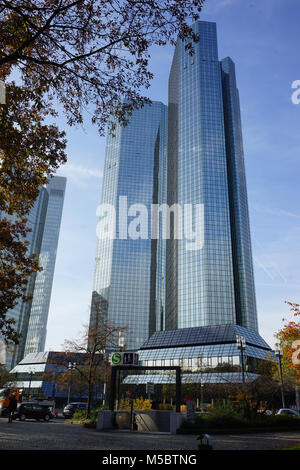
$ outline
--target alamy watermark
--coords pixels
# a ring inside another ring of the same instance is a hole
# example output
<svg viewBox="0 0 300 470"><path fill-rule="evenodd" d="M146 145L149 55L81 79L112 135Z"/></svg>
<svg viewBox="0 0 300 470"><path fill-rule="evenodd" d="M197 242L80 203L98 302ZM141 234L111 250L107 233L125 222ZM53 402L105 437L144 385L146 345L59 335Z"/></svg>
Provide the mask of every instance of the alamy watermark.
<svg viewBox="0 0 300 470"><path fill-rule="evenodd" d="M128 206L127 196L120 196L116 210L115 206L111 204L100 204L97 209L96 215L100 218L97 227L97 238L105 240L112 240L116 239L125 240L129 239L134 240L160 239L165 240L171 239L180 240L185 240L185 246L187 251L193 251L201 249L204 244L204 204L174 204L170 206L166 204L152 204L149 212L147 205L139 203L132 204Z"/></svg>
<svg viewBox="0 0 300 470"><path fill-rule="evenodd" d="M296 89L295 90L292 94L291 99L293 104L300 104L300 80L294 80L291 86L292 89Z"/></svg>

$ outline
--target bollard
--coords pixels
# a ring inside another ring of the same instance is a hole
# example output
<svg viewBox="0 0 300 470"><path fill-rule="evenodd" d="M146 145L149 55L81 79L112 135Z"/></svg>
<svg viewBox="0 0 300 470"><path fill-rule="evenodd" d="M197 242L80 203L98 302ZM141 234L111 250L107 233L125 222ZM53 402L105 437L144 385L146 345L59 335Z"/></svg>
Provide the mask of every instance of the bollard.
<svg viewBox="0 0 300 470"><path fill-rule="evenodd" d="M197 438L197 440L200 440L198 447L199 452L201 450L209 451L213 449L212 447L213 446L209 444L209 440L213 439L212 438L210 435L206 434L200 434ZM203 440L207 442L205 442L203 444Z"/></svg>

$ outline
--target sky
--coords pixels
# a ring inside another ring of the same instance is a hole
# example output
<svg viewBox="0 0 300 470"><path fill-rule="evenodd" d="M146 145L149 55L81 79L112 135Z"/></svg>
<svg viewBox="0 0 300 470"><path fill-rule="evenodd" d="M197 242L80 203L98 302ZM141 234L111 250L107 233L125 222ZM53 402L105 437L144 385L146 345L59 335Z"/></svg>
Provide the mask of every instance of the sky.
<svg viewBox="0 0 300 470"><path fill-rule="evenodd" d="M292 102L292 83L300 78L299 47L299 28L300 4L298 0L206 0L200 20L217 22L219 59L230 56L235 63L240 98L247 183L258 315L259 332L273 349L276 341L274 335L283 325L282 318L293 319L285 300L300 303L300 211L299 207L300 195L299 183L300 161L300 105ZM67 131L68 145L68 163L56 173L68 177L48 322L45 350L61 350L65 339L77 338L88 323L92 289L96 248L96 210L101 201L101 189L105 152L105 138L98 135L96 128L86 121L83 128L68 128L61 118L56 123ZM169 72L173 54L173 46L152 49L150 68L155 75L148 93L149 98L167 104Z"/></svg>

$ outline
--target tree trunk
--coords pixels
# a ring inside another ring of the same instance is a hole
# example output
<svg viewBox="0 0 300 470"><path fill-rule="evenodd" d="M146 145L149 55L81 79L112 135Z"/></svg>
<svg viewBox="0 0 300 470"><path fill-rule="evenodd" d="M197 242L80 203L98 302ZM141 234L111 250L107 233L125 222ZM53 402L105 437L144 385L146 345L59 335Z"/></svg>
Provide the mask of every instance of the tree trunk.
<svg viewBox="0 0 300 470"><path fill-rule="evenodd" d="M88 381L88 397L86 415L87 420L90 416L91 402L92 398L93 384L93 376L92 371L95 354L96 350L94 346L92 351L89 364Z"/></svg>

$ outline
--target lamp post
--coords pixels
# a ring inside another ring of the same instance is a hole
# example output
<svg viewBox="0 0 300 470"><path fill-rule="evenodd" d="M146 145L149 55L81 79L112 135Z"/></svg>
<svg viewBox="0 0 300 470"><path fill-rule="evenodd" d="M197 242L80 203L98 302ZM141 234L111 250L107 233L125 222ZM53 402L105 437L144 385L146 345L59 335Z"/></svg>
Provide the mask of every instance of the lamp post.
<svg viewBox="0 0 300 470"><path fill-rule="evenodd" d="M68 367L68 368L71 372L71 376L70 379L71 379L69 384L68 393L68 405L70 401L71 386L72 384L72 370L76 368L76 362L69 362Z"/></svg>
<svg viewBox="0 0 300 470"><path fill-rule="evenodd" d="M32 376L33 376L35 372L32 370L30 370L29 375L29 381L28 396L29 401L30 399L30 394L31 388Z"/></svg>
<svg viewBox="0 0 300 470"><path fill-rule="evenodd" d="M246 341L245 337L238 334L236 334L236 340L237 346L240 351L241 357L242 378L243 383L245 383L245 378L244 359L244 351L246 347Z"/></svg>
<svg viewBox="0 0 300 470"><path fill-rule="evenodd" d="M283 382L282 365L282 351L281 349L277 349L276 351L275 349L275 354L278 358L280 375L281 385L281 391L282 403L282 407L285 408L284 388Z"/></svg>
<svg viewBox="0 0 300 470"><path fill-rule="evenodd" d="M125 349L125 334L123 330L119 330L118 335L118 345L120 352L124 351ZM117 386L117 406L118 410L120 408L121 390L121 377L122 373L120 369L118 373Z"/></svg>
<svg viewBox="0 0 300 470"><path fill-rule="evenodd" d="M201 378L200 389L200 404L201 410L203 413L204 403L204 399L203 394L204 388L204 384L202 380L202 376Z"/></svg>

